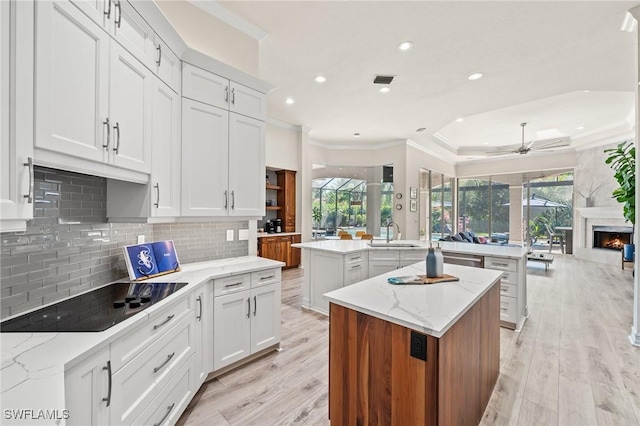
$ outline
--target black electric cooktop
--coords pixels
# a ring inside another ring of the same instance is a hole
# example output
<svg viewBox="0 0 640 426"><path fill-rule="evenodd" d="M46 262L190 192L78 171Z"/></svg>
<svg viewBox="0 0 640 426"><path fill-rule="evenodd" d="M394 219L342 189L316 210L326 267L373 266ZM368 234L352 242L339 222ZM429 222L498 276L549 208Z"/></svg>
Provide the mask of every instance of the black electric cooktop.
<svg viewBox="0 0 640 426"><path fill-rule="evenodd" d="M130 317L169 296L187 285L187 283L115 283L54 304L9 320L0 323L0 332L96 332L103 331Z"/></svg>

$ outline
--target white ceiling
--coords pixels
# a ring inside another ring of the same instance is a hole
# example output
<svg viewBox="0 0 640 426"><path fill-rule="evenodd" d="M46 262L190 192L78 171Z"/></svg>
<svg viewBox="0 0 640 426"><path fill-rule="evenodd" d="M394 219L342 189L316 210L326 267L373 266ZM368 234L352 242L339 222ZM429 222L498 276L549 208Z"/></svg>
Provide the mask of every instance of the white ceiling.
<svg viewBox="0 0 640 426"><path fill-rule="evenodd" d="M627 11L639 2L632 1L496 1L442 1L243 1L217 2L224 8L268 34L260 43L259 76L277 88L268 95L269 116L285 122L309 126L311 139L326 144L361 145L409 139L436 153L457 161L473 158L463 154L473 147L492 147L521 144L521 122L527 122L525 141L566 136L574 148L631 135L635 124L634 101L637 46L634 33L620 30ZM375 74L396 75L390 93L381 94L372 82ZM413 49L402 53L396 46L406 39L414 43ZM475 72L485 73L481 80L469 81L466 77ZM318 85L313 79L318 73L327 76L327 82ZM296 100L293 105L284 104L287 96Z"/></svg>

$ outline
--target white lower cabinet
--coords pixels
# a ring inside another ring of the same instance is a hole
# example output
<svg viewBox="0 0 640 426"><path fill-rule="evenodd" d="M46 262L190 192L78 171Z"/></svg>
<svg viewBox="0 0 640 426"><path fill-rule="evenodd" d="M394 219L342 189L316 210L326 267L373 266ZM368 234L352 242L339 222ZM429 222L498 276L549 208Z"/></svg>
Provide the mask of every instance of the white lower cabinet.
<svg viewBox="0 0 640 426"><path fill-rule="evenodd" d="M514 329L519 330L528 315L527 308L526 279L526 260L522 259L505 258L484 256L484 268L503 271L501 282L500 319L503 325Z"/></svg>
<svg viewBox="0 0 640 426"><path fill-rule="evenodd" d="M376 251L370 251L368 259L369 264L368 271L368 277L374 277L391 271L399 268L400 264L400 254L398 250L380 250Z"/></svg>
<svg viewBox="0 0 640 426"><path fill-rule="evenodd" d="M223 368L280 342L280 312L281 296L280 269L257 273L240 275L231 280L227 279L214 280L213 313L213 371ZM242 290L243 282L251 282L251 288ZM234 291L235 286L239 291Z"/></svg>
<svg viewBox="0 0 640 426"><path fill-rule="evenodd" d="M76 425L80 426L93 425L110 425L110 408L113 395L109 346L106 347L65 371L65 406L69 413L69 417L66 421L66 425Z"/></svg>
<svg viewBox="0 0 640 426"><path fill-rule="evenodd" d="M194 306L195 314L195 326L194 331L195 339L194 343L195 349L195 364L194 368L196 377L196 383L198 387L204 382L207 376L213 369L212 361L213 359L213 342L212 338L213 320L213 305L211 299L213 282L208 282L195 291L195 302Z"/></svg>

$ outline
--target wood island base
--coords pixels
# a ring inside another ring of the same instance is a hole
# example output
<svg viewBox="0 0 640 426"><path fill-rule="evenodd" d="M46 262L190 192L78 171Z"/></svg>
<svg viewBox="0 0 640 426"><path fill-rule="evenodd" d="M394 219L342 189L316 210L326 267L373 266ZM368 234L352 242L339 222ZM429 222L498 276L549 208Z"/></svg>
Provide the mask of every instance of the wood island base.
<svg viewBox="0 0 640 426"><path fill-rule="evenodd" d="M329 364L329 415L332 425L363 425L372 424L395 425L477 425L480 421L499 375L500 335L500 285L498 280L440 339L333 303L330 307ZM411 356L412 351L419 352L424 341L427 361Z"/></svg>

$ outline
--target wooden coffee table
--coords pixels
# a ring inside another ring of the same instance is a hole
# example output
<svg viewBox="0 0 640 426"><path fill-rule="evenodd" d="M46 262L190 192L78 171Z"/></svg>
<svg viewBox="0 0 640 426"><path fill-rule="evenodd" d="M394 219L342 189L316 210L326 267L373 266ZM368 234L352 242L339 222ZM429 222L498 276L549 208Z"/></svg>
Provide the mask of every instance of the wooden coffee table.
<svg viewBox="0 0 640 426"><path fill-rule="evenodd" d="M552 254L544 253L531 253L527 255L527 259L530 261L534 261L543 262L545 267L546 272L549 268L550 264L553 263L554 257Z"/></svg>

